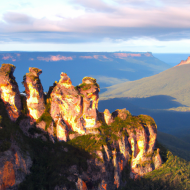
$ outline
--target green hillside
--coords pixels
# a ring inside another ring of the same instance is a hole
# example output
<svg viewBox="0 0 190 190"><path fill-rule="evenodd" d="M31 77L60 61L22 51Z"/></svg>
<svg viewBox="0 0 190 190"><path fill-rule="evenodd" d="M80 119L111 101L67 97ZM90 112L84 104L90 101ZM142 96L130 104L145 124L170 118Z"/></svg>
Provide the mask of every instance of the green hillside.
<svg viewBox="0 0 190 190"><path fill-rule="evenodd" d="M100 97L101 101L102 100L125 97L132 98L140 98L157 97L156 101L158 102L158 98L159 96L163 98L164 95L167 102L168 98L175 106L171 106L167 109L181 111L190 111L190 100L189 96L190 92L190 82L189 84L190 78L190 65L181 65L183 66L174 67L160 73L156 75L138 80L119 84L109 87L107 87L107 91L101 94ZM158 103L161 104L165 104L166 102L161 99L162 100ZM144 106L139 105L143 108ZM148 105L148 103L145 104Z"/></svg>
<svg viewBox="0 0 190 190"><path fill-rule="evenodd" d="M143 178L136 179L135 181L131 179L129 179L125 187L124 187L119 190L140 190L138 189L145 190L186 190L190 189L190 162L185 161L185 160L173 155L172 153L165 148L160 144L159 143L160 152L162 156L162 158L165 163L159 168L151 172L146 174Z"/></svg>
<svg viewBox="0 0 190 190"><path fill-rule="evenodd" d="M183 140L172 135L168 134L158 131L157 136L158 141L171 151L174 155L178 156L186 160L190 161L190 143L186 142Z"/></svg>

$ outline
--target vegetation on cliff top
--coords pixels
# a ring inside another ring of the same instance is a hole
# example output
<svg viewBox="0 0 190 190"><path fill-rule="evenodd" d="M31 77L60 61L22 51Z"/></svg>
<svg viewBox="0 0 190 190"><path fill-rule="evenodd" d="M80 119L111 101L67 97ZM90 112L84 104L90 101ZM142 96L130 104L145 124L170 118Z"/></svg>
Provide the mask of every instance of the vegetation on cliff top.
<svg viewBox="0 0 190 190"><path fill-rule="evenodd" d="M3 63L1 66L0 70L0 74L3 74L3 72L6 76L10 74L11 73L11 69L14 68L15 70L16 67L12 64Z"/></svg>
<svg viewBox="0 0 190 190"><path fill-rule="evenodd" d="M36 122L37 123L42 122L40 121L44 121L46 123L45 130L47 130L47 129L50 125L53 120L50 114L51 103L51 99L49 98L47 98L46 101L45 107L45 111L44 112L41 116Z"/></svg>
<svg viewBox="0 0 190 190"><path fill-rule="evenodd" d="M142 128L142 125L146 127L146 126L150 124L156 127L156 125L154 121L151 117L142 115L138 116L132 116L130 113L127 118L124 120L118 117L116 117L114 122L110 125L108 125L105 123L101 122L101 126L95 129L95 130L99 132L98 134L92 134L79 136L75 138L68 142L69 144L78 148L82 150L84 150L90 153L95 156L96 151L98 151L102 150L102 145L108 145L113 144L124 136L129 136L127 129L133 130L130 132L136 133L135 129L139 129Z"/></svg>

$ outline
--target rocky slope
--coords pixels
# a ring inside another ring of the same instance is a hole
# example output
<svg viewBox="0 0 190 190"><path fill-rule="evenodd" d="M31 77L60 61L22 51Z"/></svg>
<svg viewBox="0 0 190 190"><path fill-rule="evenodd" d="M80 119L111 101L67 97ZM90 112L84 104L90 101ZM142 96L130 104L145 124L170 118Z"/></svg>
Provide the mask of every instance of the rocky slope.
<svg viewBox="0 0 190 190"><path fill-rule="evenodd" d="M30 168L32 165L32 161L29 155L23 154L19 147L15 144L13 142L9 150L2 152L0 152L0 189L3 190L4 190L11 187L16 187L24 180L26 175L30 173Z"/></svg>
<svg viewBox="0 0 190 190"><path fill-rule="evenodd" d="M114 190L126 184L127 179L126 170L128 170L129 177L135 179L157 168L163 163L159 153L159 149L156 148L157 130L157 126L152 118L144 115L132 116L126 109L113 111L112 115L107 109L103 112L98 112L99 86L94 78L88 77L83 78L82 83L78 86L74 87L66 73L61 73L61 79L51 87L47 95L44 95L42 86L39 77L41 70L34 68L30 68L24 79L24 84L26 91L26 104L22 98L23 109L28 109L28 114L22 110L22 115L16 122L24 133L22 138L27 147L28 152L33 156L34 164L33 173L36 169L35 165L37 158L42 154L43 159L39 158L39 162L44 162L48 164L45 167L49 168L49 163L52 163L53 173L57 172L52 178L56 175L63 176L66 182L55 182L50 189L100 189ZM13 165L6 165L6 161L2 166L0 172L0 186L5 189L18 184L13 180L5 186L4 177L5 173L3 168L14 168L17 164L17 156L13 156ZM63 159L69 156L65 166L59 164L57 170L55 165L58 161L58 158ZM81 159L76 152L71 154L71 150L78 151L86 163L84 169L83 164L75 164ZM41 149L36 156L38 148L32 144L38 142L37 146ZM16 172L12 172L9 176L14 176ZM11 147L14 141L10 139ZM71 188L70 183L76 184ZM56 153L56 146L60 147ZM47 155L45 162L43 155ZM23 162L19 165L24 165L27 161ZM48 157L52 158L46 162ZM20 156L19 160L24 160ZM57 159L54 164L53 159ZM71 159L76 159L72 163ZM41 139L44 143L37 140ZM7 151L11 150L10 146Z"/></svg>

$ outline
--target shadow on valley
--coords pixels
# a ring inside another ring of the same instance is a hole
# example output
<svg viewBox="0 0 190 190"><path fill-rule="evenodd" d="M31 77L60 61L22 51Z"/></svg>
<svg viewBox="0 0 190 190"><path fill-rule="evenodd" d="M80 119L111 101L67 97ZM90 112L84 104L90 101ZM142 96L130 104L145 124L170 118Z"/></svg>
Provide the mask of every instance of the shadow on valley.
<svg viewBox="0 0 190 190"><path fill-rule="evenodd" d="M180 103L174 100L176 99L170 96L164 95L155 95L157 96L153 96L144 98L128 98L129 102L139 107L145 108L148 109L167 109L181 107L187 107L185 106Z"/></svg>
<svg viewBox="0 0 190 190"><path fill-rule="evenodd" d="M182 138L187 141L190 142L190 124L189 120L190 112L183 112L166 110L162 110L162 109L166 109L173 108L181 106L181 107L185 106L177 102L175 102L173 97L161 95L162 96L155 96L147 98L117 98L106 100L100 100L99 103L99 111L103 112L105 109L109 109L110 113L118 109L126 108L128 110L134 115L138 115L143 114L149 115L154 118L155 121L158 127L159 131L173 135ZM158 109L160 110L155 110Z"/></svg>

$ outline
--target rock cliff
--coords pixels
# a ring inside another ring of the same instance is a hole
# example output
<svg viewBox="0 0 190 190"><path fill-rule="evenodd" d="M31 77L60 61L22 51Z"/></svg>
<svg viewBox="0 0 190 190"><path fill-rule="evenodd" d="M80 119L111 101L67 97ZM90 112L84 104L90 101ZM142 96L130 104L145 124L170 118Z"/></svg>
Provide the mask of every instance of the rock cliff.
<svg viewBox="0 0 190 190"><path fill-rule="evenodd" d="M45 110L44 97L43 88L40 81L39 76L42 72L40 69L31 67L29 69L29 73L25 73L27 74L25 75L23 81L25 89L27 101L27 107L29 111L29 115L36 120L42 115Z"/></svg>
<svg viewBox="0 0 190 190"><path fill-rule="evenodd" d="M8 150L4 152L0 153L0 190L4 190L15 187L17 190L17 186L24 180L26 175L30 173L30 168L32 165L32 161L29 155L27 154L24 155L16 144L12 144L11 148Z"/></svg>
<svg viewBox="0 0 190 190"><path fill-rule="evenodd" d="M50 95L51 99L51 107L50 112L53 119L57 125L57 137L61 140L65 139L67 142L69 131L74 131L80 134L85 134L89 128L96 127L97 118L98 98L99 87L97 84L95 79L89 77L85 77L82 81L82 84L76 87L73 86L71 81L69 77L68 77L66 73L61 73L61 78L59 81L54 87Z"/></svg>
<svg viewBox="0 0 190 190"><path fill-rule="evenodd" d="M128 177L135 179L144 175L148 172L150 172L159 167L162 163L159 151L156 147L157 131L157 127L154 121L151 117L145 115L133 116L126 109L118 110L111 113L107 109L102 113L98 111L99 90L99 86L96 82L96 79L89 77L84 77L81 84L75 87L66 73L62 73L59 82L55 82L49 91L47 95L44 95L42 86L39 77L41 70L36 68L29 68L29 71L24 78L24 83L26 94L26 105L30 115L26 114L24 119L20 118L19 125L27 138L41 139L43 141L34 141L39 143L48 141L48 139L53 142L51 145L47 143L47 147L42 143L39 153L45 151L46 155L46 161L50 155L54 155L47 163L43 168L52 168L56 171L56 175L61 176L69 183L75 183L75 189L82 189L114 190L125 185ZM4 160L0 166L0 182L3 189L20 183L24 178L20 181L16 179L17 168L21 167L25 174L29 173L28 169L24 169L27 161L24 160L18 148L14 148L14 153L9 150L8 154L0 155L0 159ZM54 183L54 189L73 189L66 185L61 185ZM82 158L80 154L84 154L86 165L82 167L84 160L79 162L77 161ZM76 163L79 165L71 164L73 158ZM60 163L54 156L60 157ZM62 163L65 157L68 163ZM50 167L48 162L52 162L52 166ZM31 140L26 141L32 145ZM44 159L44 154L39 160ZM9 106L5 108L9 111ZM33 150L38 149L34 146ZM68 147L74 151L71 152ZM13 66L8 65L11 69ZM3 72L2 76L6 75ZM12 78L9 75L8 79ZM29 168L29 163L26 168Z"/></svg>
<svg viewBox="0 0 190 190"><path fill-rule="evenodd" d="M175 66L182 66L180 65L190 64L190 56L187 58L188 59L184 61L183 59L178 65Z"/></svg>
<svg viewBox="0 0 190 190"><path fill-rule="evenodd" d="M0 69L0 96L4 103L6 107L6 109L12 121L16 121L16 119L20 116L21 112L21 103L20 94L17 83L16 84L15 78L13 75L14 69L15 71L15 66L11 64L2 64L1 68Z"/></svg>

